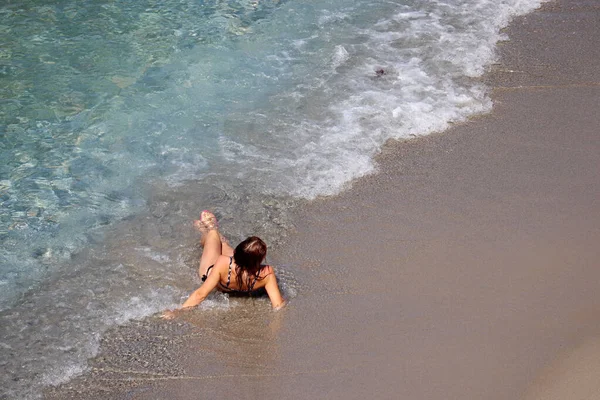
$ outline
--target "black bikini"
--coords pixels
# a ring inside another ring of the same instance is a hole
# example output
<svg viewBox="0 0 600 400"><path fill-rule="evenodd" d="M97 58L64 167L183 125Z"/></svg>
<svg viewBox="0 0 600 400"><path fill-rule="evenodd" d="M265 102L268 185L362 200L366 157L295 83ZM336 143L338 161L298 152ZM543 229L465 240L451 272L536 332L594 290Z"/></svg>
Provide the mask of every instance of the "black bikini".
<svg viewBox="0 0 600 400"><path fill-rule="evenodd" d="M227 282L224 286L219 279L218 285L220 289L225 292L232 294L241 295L246 295L253 294L253 292L259 292L262 288L255 290L254 291L254 287L258 279L258 276L260 273L256 275L248 290L240 290L229 288L231 278L232 266L233 257L230 257L230 261L229 264ZM209 271L214 267L214 264L207 268L206 274L202 275L201 280L202 278L203 283L207 279Z"/></svg>

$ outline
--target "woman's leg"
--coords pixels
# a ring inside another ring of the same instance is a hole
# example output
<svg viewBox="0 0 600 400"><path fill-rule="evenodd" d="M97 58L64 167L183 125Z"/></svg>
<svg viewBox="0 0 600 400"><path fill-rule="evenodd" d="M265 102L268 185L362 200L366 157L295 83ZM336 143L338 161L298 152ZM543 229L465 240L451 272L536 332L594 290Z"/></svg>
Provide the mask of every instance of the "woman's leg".
<svg viewBox="0 0 600 400"><path fill-rule="evenodd" d="M220 235L217 229L213 229L203 234L202 241L204 247L200 261L199 268L199 273L200 277L206 274L209 267L215 264L219 257L222 253L222 244L221 240Z"/></svg>
<svg viewBox="0 0 600 400"><path fill-rule="evenodd" d="M204 210L200 215L200 219L195 221L194 222L194 226L202 233L201 241L201 245L204 249L200 260L199 271L200 278L201 277L206 274L209 267L215 264L220 255L233 256L233 250L224 237L218 230L216 217L210 211Z"/></svg>
<svg viewBox="0 0 600 400"><path fill-rule="evenodd" d="M222 247L222 255L229 256L227 257L232 257L234 253L234 249L231 247L228 241L224 236L220 234L220 236Z"/></svg>
<svg viewBox="0 0 600 400"><path fill-rule="evenodd" d="M221 254L230 257L234 255L234 249L230 245L228 239L225 238L224 235L219 232L219 235L221 242L222 249ZM205 227L200 220L194 221L194 225L202 234L200 241L201 246L204 248L207 234L210 230Z"/></svg>

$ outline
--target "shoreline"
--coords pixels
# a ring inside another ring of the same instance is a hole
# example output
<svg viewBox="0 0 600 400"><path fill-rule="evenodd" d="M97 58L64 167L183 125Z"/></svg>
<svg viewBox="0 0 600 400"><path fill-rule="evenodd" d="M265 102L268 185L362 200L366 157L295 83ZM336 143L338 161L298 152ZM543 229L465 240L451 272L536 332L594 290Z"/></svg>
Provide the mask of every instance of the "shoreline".
<svg viewBox="0 0 600 400"><path fill-rule="evenodd" d="M599 52L593 46L600 33L595 23L600 10L582 2L556 1L513 21L508 29L510 41L499 46L501 60L483 80L493 89L494 110L439 133L417 139L388 143L377 158L379 173L356 180L349 189L334 197L314 200L296 212L296 228L272 256L272 261L290 266L305 286L283 313L267 313L259 303L259 325L242 318L247 329L231 326L215 317L195 315L173 325L150 319L113 330L103 342L103 351L92 361L92 372L45 393L47 398L194 398L253 397L322 398L428 398L502 399L545 394L561 381L561 366L595 363L577 356L579 345L600 335L600 299L595 295L600 275L600 259L595 245L600 241L600 176L600 141L596 133L600 118L595 115L600 94ZM196 361L191 355L208 353L216 362ZM234 345L238 354L232 358L221 344ZM549 384L544 377L546 367L554 375ZM213 345L202 342L208 337L222 343ZM224 334L214 333L206 326L220 329Z"/></svg>

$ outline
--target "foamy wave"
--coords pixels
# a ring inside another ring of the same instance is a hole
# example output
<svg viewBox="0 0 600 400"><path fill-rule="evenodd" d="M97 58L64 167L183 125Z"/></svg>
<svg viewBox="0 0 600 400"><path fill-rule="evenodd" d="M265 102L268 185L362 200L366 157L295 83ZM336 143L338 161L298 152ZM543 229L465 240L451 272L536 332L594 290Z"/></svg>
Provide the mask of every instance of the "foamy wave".
<svg viewBox="0 0 600 400"><path fill-rule="evenodd" d="M337 193L348 181L374 171L372 158L386 140L419 136L446 129L450 123L463 121L473 115L488 112L493 106L486 89L477 79L495 59L495 44L504 37L499 31L516 15L530 11L542 4L538 0L499 2L479 0L467 1L451 6L443 2L428 2L422 10L411 10L409 6L400 6L394 12L369 24L365 23L370 17L362 14L358 7L341 13L325 10L319 20L320 25L327 25L328 29L314 37L301 40L305 58L318 59L326 48L330 48L332 69L312 65L307 79L290 90L275 96L272 104L278 104L266 129L286 133L293 147L293 155L285 153L285 143L274 148L281 148L280 154L272 153L273 160L260 162L267 146L238 143L237 161L241 164L240 157L245 158L254 171L265 171L270 164L274 176L269 189L307 198ZM335 25L339 32L333 33L331 25ZM309 47L319 51L306 52ZM300 115L290 110L302 110Z"/></svg>
<svg viewBox="0 0 600 400"><path fill-rule="evenodd" d="M131 295L130 286L132 282L127 279L115 282L109 287L105 287L106 283L89 276L65 277L60 284L52 290L48 288L38 294L32 294L26 303L17 308L5 313L0 332L5 341L12 344L7 348L0 349L2 353L9 352L19 357L3 357L8 373L2 376L0 381L4 387L9 388L16 398L31 399L41 398L41 390L44 386L61 384L86 371L87 367L87 360L98 353L101 335L110 327L146 317L164 309L172 308L179 304L180 291L170 287L150 288L147 281L138 281L136 285L147 287L140 290L138 295ZM82 310L76 307L85 304ZM81 280L87 281L88 287ZM90 285L93 280L97 285ZM122 297L121 301L113 300Z"/></svg>

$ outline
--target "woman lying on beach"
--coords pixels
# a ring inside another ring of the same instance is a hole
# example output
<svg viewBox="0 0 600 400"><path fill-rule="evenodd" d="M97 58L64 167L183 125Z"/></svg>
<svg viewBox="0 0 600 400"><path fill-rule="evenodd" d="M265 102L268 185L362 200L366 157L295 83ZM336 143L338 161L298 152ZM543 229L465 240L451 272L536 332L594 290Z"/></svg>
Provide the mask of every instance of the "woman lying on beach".
<svg viewBox="0 0 600 400"><path fill-rule="evenodd" d="M177 311L190 309L200 304L215 288L222 292L237 295L255 295L266 291L273 307L276 311L284 306L285 302L280 292L274 271L271 266L261 264L265 260L267 249L266 244L259 238L255 236L249 237L238 245L234 250L228 243L218 230L216 217L210 212L205 210L201 214L199 220L194 221L194 226L202 233L201 244L204 247L200 262L199 273L203 283L198 289L194 291L179 309L166 311L162 318L172 319Z"/></svg>

